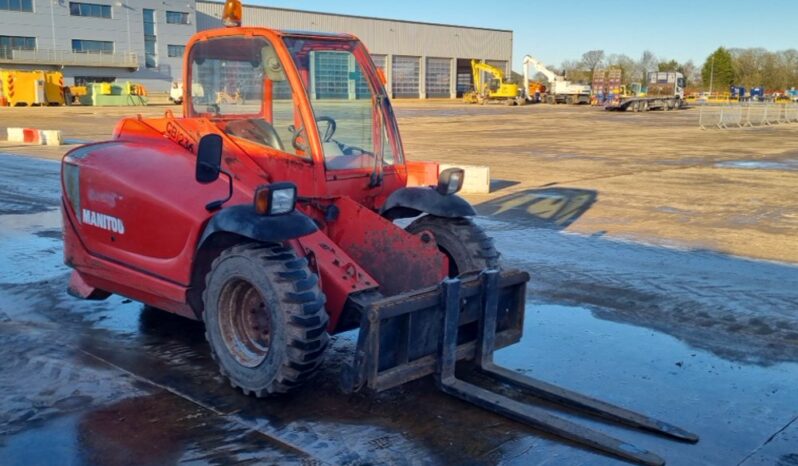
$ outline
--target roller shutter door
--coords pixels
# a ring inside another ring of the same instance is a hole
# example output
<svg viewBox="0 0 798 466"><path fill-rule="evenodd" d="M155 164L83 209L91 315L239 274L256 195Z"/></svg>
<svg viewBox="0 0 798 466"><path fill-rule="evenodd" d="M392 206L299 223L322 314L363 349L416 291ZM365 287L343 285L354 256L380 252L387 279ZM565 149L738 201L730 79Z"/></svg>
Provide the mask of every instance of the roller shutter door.
<svg viewBox="0 0 798 466"><path fill-rule="evenodd" d="M445 58L428 58L426 65L426 93L427 97L450 97L451 81L451 59Z"/></svg>
<svg viewBox="0 0 798 466"><path fill-rule="evenodd" d="M420 66L420 62L418 57L399 56L394 56L392 66L392 89L394 97L415 98L419 98Z"/></svg>

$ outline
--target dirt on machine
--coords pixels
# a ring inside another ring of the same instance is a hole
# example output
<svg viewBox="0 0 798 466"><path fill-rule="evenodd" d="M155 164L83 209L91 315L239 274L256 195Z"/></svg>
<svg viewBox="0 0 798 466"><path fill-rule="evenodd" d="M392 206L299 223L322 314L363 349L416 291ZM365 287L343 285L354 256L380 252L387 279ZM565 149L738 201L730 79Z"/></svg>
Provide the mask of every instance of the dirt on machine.
<svg viewBox="0 0 798 466"><path fill-rule="evenodd" d="M110 140L78 147L64 156L62 170L65 263L73 268L69 293L82 299L104 299L113 293L204 323L211 354L232 386L256 397L279 396L309 383L322 363L331 335L358 329L356 349L340 375L343 391L383 391L432 375L443 392L581 445L639 464L664 464L657 455L552 414L552 406L568 408L686 442L696 442L698 437L677 427L511 371L493 363L493 351L517 343L522 337L528 273L502 266L492 240L474 221L475 209L458 195L465 173L457 168L441 170L432 162L408 162L385 84L366 47L353 35L286 31L241 26L241 4L232 0L225 5L224 27L197 33L186 46L181 117L169 111L161 118L126 117L118 123ZM331 95L309 87L319 82L317 62L344 57L356 71L341 75L335 88L348 89L348 95ZM464 379L459 369L470 368L547 402L546 407L524 403ZM218 92L239 92L241 99L218 99Z"/></svg>

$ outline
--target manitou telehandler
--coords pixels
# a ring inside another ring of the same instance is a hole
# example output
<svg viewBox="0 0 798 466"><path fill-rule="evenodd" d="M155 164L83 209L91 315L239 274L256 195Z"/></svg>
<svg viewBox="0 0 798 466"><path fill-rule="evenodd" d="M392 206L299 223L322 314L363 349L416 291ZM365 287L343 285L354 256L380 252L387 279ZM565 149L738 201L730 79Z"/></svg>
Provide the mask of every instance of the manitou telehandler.
<svg viewBox="0 0 798 466"><path fill-rule="evenodd" d="M442 391L545 431L632 462L663 464L658 456L454 377L457 361L471 362L482 372L550 402L688 442L696 442L697 436L665 423L515 373L492 363L493 350L518 342L522 336L527 272L502 269L492 241L471 219L475 209L455 193L462 187L464 171L406 161L395 116L384 86L383 73L375 67L366 48L353 35L278 31L241 25L241 5L228 0L223 20L230 26L198 33L188 43L184 60L183 117L127 118L118 122L111 140L79 147L64 156L62 170L65 263L74 268L68 292L84 299L102 299L114 293L203 322L212 354L232 386L259 397L287 392L308 380L321 363L330 335L359 327L359 335L353 358L342 373L342 384L348 392L364 388L378 392L433 374ZM241 102L215 100L216 93L232 88L241 92ZM331 63L345 64L343 74L324 68ZM393 221L418 217L404 229Z"/></svg>

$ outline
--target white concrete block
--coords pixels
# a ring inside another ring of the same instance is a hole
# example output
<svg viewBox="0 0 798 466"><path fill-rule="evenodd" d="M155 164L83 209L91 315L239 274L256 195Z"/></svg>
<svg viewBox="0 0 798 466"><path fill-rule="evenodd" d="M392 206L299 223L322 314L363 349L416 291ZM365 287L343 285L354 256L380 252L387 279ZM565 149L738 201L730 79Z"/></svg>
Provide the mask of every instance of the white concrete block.
<svg viewBox="0 0 798 466"><path fill-rule="evenodd" d="M59 146L63 144L63 139L60 130L41 130L42 135L43 143L49 146Z"/></svg>
<svg viewBox="0 0 798 466"><path fill-rule="evenodd" d="M460 192L464 194L486 194L490 192L490 170L488 166L465 165L445 164L441 164L439 169L441 173L444 169L456 167L464 170L464 181L462 190Z"/></svg>
<svg viewBox="0 0 798 466"><path fill-rule="evenodd" d="M24 133L23 128L7 128L7 138L8 142L24 142Z"/></svg>

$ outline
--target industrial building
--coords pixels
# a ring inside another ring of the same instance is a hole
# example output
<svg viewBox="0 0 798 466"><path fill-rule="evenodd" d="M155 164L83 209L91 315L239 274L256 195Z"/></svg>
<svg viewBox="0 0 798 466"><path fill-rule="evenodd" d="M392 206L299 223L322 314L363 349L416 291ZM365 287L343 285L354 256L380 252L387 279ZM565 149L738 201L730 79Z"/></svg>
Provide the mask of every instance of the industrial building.
<svg viewBox="0 0 798 466"><path fill-rule="evenodd" d="M0 69L58 69L62 71L67 85L79 85L93 82L130 81L141 83L152 92L166 92L172 82L181 80L183 54L186 42L197 31L221 26L222 2L183 0L90 0L79 2L63 0L0 0ZM256 6L244 6L244 26L261 26L279 29L353 33L365 43L378 66L385 70L389 90L395 98L454 98L471 86L470 59L484 60L508 71L512 58L512 31L344 15ZM340 66L331 60L327 65L333 74Z"/></svg>

